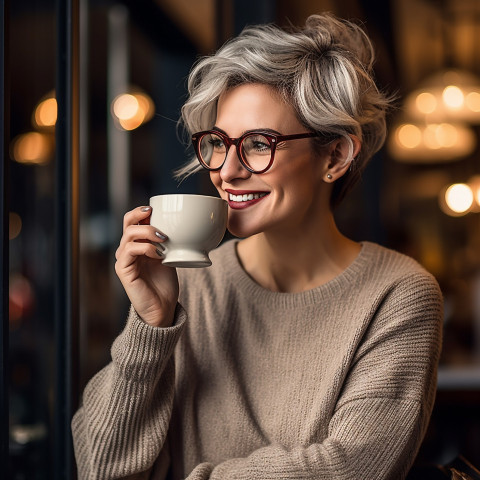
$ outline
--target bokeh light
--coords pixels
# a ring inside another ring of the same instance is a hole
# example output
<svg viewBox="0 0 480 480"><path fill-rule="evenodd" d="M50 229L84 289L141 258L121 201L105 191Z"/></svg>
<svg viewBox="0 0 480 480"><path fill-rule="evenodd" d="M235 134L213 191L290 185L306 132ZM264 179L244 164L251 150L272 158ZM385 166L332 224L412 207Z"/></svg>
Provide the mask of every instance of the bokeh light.
<svg viewBox="0 0 480 480"><path fill-rule="evenodd" d="M446 148L450 148L455 146L458 140L459 135L455 126L448 123L443 123L436 126L435 131L435 135L438 143L440 147Z"/></svg>
<svg viewBox="0 0 480 480"><path fill-rule="evenodd" d="M398 142L404 147L407 148L412 149L416 147L421 143L422 139L422 135L420 130L417 126L410 124L404 124L398 128L397 133Z"/></svg>
<svg viewBox="0 0 480 480"><path fill-rule="evenodd" d="M34 112L34 126L41 128L52 128L55 126L57 119L57 100L53 97L48 97L39 103L36 108Z"/></svg>
<svg viewBox="0 0 480 480"><path fill-rule="evenodd" d="M480 186L477 186L474 191L475 200L478 207L480 207Z"/></svg>
<svg viewBox="0 0 480 480"><path fill-rule="evenodd" d="M36 132L30 132L19 135L12 140L11 157L16 161L20 163L42 165L48 163L53 154L53 136L44 133Z"/></svg>
<svg viewBox="0 0 480 480"><path fill-rule="evenodd" d="M10 328L13 329L17 328L26 317L31 314L34 308L35 300L33 287L30 281L22 275L17 273L12 276L9 283L9 318Z"/></svg>
<svg viewBox="0 0 480 480"><path fill-rule="evenodd" d="M388 144L390 152L396 160L409 163L422 163L451 162L471 154L476 147L477 139L474 131L469 125L460 123L440 122L442 123L407 123L401 124L393 129Z"/></svg>
<svg viewBox="0 0 480 480"><path fill-rule="evenodd" d="M22 222L21 218L18 214L14 212L10 212L9 215L9 240L12 240L19 236L21 232L22 226Z"/></svg>
<svg viewBox="0 0 480 480"><path fill-rule="evenodd" d="M121 94L114 99L113 104L113 111L116 117L120 120L127 120L135 116L139 109L139 104L137 100L134 95L128 94Z"/></svg>
<svg viewBox="0 0 480 480"><path fill-rule="evenodd" d="M423 92L418 94L416 98L416 105L419 111L424 114L429 114L435 111L437 105L437 101L434 95L428 92Z"/></svg>
<svg viewBox="0 0 480 480"><path fill-rule="evenodd" d="M150 120L153 116L155 108L152 99L144 93L135 91L131 93L125 93L117 96L112 103L112 114L118 127L124 130L133 130Z"/></svg>
<svg viewBox="0 0 480 480"><path fill-rule="evenodd" d="M474 200L473 192L470 186L466 184L462 183L457 183L449 186L445 192L445 201L446 205L453 213L458 214L463 214L468 212L472 205Z"/></svg>
<svg viewBox="0 0 480 480"><path fill-rule="evenodd" d="M446 106L452 109L457 109L461 108L464 102L464 95L461 89L457 86L453 85L449 85L443 90L442 97L444 102Z"/></svg>
<svg viewBox="0 0 480 480"><path fill-rule="evenodd" d="M437 130L437 125L435 124L429 124L425 129L423 133L423 140L426 147L433 150L441 148L441 146L438 141L436 130Z"/></svg>
<svg viewBox="0 0 480 480"><path fill-rule="evenodd" d="M471 92L466 96L465 101L466 105L471 111L476 112L480 112L480 93L478 92Z"/></svg>

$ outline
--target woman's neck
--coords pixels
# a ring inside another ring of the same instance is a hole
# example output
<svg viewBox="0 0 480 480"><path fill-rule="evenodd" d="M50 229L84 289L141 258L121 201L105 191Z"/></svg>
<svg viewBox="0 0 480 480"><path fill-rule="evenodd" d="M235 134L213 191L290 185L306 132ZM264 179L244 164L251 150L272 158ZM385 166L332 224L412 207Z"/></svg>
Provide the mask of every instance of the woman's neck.
<svg viewBox="0 0 480 480"><path fill-rule="evenodd" d="M336 277L350 265L356 258L361 248L359 244L343 236L337 228L332 214L324 216L321 222L310 226L309 230L296 231L287 235L269 232L264 232L250 237L239 242L237 251L243 267L248 274L259 284L265 288L273 291L294 293L309 290L326 283Z"/></svg>

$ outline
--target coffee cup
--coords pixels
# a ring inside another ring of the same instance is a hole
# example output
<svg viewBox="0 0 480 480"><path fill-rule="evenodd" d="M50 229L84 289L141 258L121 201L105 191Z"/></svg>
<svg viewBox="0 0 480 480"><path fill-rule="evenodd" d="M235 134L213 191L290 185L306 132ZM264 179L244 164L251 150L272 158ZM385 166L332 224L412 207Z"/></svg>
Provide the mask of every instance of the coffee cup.
<svg viewBox="0 0 480 480"><path fill-rule="evenodd" d="M187 268L192 267L207 267L211 265L211 261L208 255L210 251L219 245L226 231L228 208L227 202L217 197L189 194L167 194L150 197L150 205L152 209L150 224L166 235L168 239L162 244L164 248L164 258L162 263L166 266Z"/></svg>

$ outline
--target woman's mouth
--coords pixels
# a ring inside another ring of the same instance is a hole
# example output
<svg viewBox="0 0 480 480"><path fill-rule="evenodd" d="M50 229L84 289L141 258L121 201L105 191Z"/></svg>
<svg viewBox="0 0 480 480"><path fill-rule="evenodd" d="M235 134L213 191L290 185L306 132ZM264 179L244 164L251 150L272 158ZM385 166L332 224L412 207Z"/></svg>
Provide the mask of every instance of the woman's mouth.
<svg viewBox="0 0 480 480"><path fill-rule="evenodd" d="M243 209L253 205L257 203L266 196L269 194L266 192L238 192L234 193L228 192L228 200L229 206L233 209Z"/></svg>

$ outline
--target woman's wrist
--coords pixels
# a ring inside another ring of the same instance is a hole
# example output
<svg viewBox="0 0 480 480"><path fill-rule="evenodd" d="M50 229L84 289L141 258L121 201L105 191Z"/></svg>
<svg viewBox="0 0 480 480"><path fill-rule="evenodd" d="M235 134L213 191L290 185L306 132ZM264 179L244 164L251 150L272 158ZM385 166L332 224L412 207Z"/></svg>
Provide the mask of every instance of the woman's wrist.
<svg viewBox="0 0 480 480"><path fill-rule="evenodd" d="M126 326L122 332L114 341L111 352L113 361L117 366L119 371L123 371L126 376L137 378L137 380L148 378L157 373L160 367L171 355L177 342L187 316L184 309L178 304L175 316L175 324L168 328L157 328L146 323L138 314L135 309L131 306Z"/></svg>
<svg viewBox="0 0 480 480"><path fill-rule="evenodd" d="M146 314L141 315L137 313L137 314L142 321L148 325L155 328L169 328L174 324L175 318L176 304L162 312L156 312L150 315Z"/></svg>

